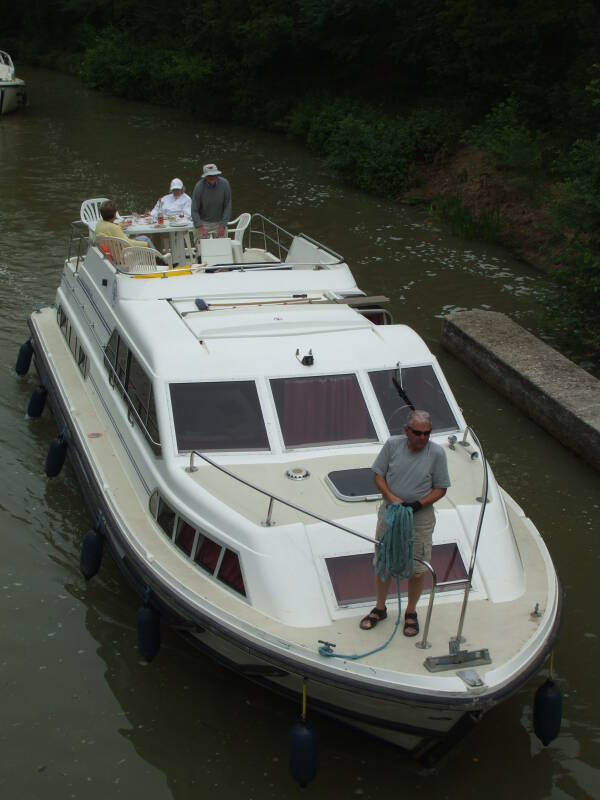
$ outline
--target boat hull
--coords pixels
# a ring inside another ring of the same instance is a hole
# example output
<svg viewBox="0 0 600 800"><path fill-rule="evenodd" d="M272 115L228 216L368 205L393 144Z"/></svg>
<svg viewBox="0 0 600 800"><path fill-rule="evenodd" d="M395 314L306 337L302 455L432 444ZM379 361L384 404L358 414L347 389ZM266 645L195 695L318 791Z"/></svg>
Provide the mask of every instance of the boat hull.
<svg viewBox="0 0 600 800"><path fill-rule="evenodd" d="M25 84L22 80L16 79L12 81L4 81L0 82L0 114L5 114L13 112L25 106L27 98Z"/></svg>
<svg viewBox="0 0 600 800"><path fill-rule="evenodd" d="M150 567L130 545L120 519L114 514L109 498L98 481L60 387L41 334L34 321L35 313L30 321L35 362L42 384L47 387L49 404L59 428L66 431L69 444L68 452L93 519L101 512L107 543L120 569L140 596L150 589L153 607L160 613L163 620L208 656L245 677L299 703L306 681L310 708L335 718L353 727L385 740L430 763L466 734L489 708L515 691L534 675L548 656L558 632L560 609L556 615L553 631L533 660L500 689L479 695L440 697L407 688L374 686L372 682L349 673L333 674L326 661L308 663L269 645L268 639L258 641L218 618L201 612Z"/></svg>

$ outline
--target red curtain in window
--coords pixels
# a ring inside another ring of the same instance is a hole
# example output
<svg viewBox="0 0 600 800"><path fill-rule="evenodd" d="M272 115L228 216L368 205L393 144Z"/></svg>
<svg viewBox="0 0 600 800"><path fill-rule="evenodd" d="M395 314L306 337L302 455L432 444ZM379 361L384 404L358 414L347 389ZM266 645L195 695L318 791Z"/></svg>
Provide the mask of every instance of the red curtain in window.
<svg viewBox="0 0 600 800"><path fill-rule="evenodd" d="M289 380L284 382L281 421L284 439L286 446L370 438L370 419L355 376L351 375L343 375L333 377Z"/></svg>

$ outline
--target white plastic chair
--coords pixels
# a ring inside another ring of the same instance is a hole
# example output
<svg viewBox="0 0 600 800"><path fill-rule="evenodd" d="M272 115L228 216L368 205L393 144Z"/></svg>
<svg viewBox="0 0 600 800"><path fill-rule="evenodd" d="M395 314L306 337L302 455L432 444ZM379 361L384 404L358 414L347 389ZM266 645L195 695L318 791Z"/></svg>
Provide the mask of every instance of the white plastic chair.
<svg viewBox="0 0 600 800"><path fill-rule="evenodd" d="M163 254L153 248L133 246L128 246L124 249L123 256L124 265L127 272L136 273L149 273L159 271L164 271L172 267L172 258L170 253ZM158 263L158 258L167 261L168 266Z"/></svg>
<svg viewBox="0 0 600 800"><path fill-rule="evenodd" d="M127 240L116 237L106 236L98 236L95 243L105 257L109 259L115 266L124 267L124 251L130 246Z"/></svg>
<svg viewBox="0 0 600 800"><path fill-rule="evenodd" d="M227 224L227 232L228 236L233 238L233 239L243 245L244 234L251 220L251 214L246 211Z"/></svg>
<svg viewBox="0 0 600 800"><path fill-rule="evenodd" d="M100 211L100 207L102 203L108 200L108 198L94 198L83 201L80 210L80 219L87 225L93 239L95 233L96 224L101 218Z"/></svg>

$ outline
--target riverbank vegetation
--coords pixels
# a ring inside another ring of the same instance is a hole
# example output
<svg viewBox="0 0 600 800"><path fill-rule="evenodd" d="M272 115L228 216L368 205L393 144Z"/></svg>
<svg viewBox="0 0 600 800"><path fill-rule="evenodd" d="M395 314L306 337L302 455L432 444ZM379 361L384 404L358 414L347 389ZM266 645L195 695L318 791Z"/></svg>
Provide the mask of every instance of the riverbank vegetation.
<svg viewBox="0 0 600 800"><path fill-rule="evenodd" d="M500 3L489 0L333 0L182 0L173 7L151 0L23 0L4 13L3 46L25 61L77 73L88 86L119 95L187 109L203 118L249 123L298 137L325 159L345 180L365 190L398 200L430 203L432 214L449 221L461 234L495 239L553 275L556 290L546 299L546 325L557 343L588 365L600 362L600 10L592 0L523 0Z"/></svg>

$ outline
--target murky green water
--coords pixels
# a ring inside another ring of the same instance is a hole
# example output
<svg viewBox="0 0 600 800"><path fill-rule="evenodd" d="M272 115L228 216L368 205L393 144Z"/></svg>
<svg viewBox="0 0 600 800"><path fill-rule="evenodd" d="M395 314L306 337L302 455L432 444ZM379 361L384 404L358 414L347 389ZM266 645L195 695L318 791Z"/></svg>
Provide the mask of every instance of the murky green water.
<svg viewBox="0 0 600 800"><path fill-rule="evenodd" d="M0 302L2 306L0 390L0 437L1 445L0 518L3 553L0 562L0 791L5 798L98 798L139 796L149 798L293 798L302 794L288 776L286 736L299 710L207 661L167 630L159 657L148 667L137 655L134 622L138 603L109 558L96 578L87 585L78 571L80 541L90 522L70 466L55 481L44 478L43 461L55 428L49 415L32 423L23 417L35 378L17 379L13 370L18 347L27 337L26 318L35 303L52 303L59 278L70 219L78 219L81 200L96 196L116 196L123 210L148 208L178 175L191 191L204 162L215 161L232 183L235 213L259 210L293 232L300 229L345 255L363 290L391 297L394 317L416 328L439 357L467 418L479 433L496 476L538 525L553 555L566 591L565 619L555 661L556 675L564 695L564 721L560 738L545 750L532 734L531 701L540 677L496 710L433 771L402 759L395 750L321 717L311 717L321 736L318 780L303 794L330 800L393 796L461 800L465 795L495 800L512 794L532 799L600 797L598 660L600 655L596 609L600 499L598 475L439 348L441 317L450 309L480 307L503 311L535 330L536 291L544 280L496 248L455 240L417 210L397 207L343 187L317 160L288 141L242 128L206 125L181 110L160 109L90 94L69 78L41 71L20 70L29 84L30 110L0 119Z"/></svg>

